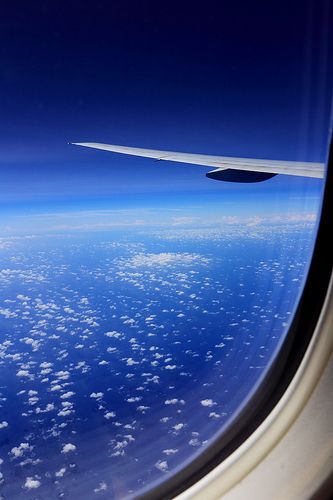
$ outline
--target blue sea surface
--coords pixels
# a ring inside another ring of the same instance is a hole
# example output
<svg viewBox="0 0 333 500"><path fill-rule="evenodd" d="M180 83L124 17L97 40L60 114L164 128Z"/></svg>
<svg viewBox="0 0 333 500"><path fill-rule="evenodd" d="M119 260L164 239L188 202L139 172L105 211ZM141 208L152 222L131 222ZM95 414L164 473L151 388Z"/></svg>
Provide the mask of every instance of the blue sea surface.
<svg viewBox="0 0 333 500"><path fill-rule="evenodd" d="M257 386L282 344L302 289L313 246L315 226L312 221L288 221L271 224L235 224L219 229L179 228L105 232L53 234L27 237L10 237L0 240L0 406L0 486L3 498L126 498L164 480L192 460L225 430Z"/></svg>

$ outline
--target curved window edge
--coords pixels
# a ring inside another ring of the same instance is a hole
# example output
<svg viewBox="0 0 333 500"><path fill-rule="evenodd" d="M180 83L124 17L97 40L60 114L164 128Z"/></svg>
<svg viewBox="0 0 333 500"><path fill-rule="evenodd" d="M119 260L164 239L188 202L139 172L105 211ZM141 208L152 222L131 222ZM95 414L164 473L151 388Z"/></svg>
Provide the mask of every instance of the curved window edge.
<svg viewBox="0 0 333 500"><path fill-rule="evenodd" d="M256 391L226 432L219 437L190 464L186 466L165 482L151 489L147 490L136 498L141 499L162 499L173 498L189 489L234 453L244 442L248 440L273 411L277 406L283 396L287 397L287 390L305 359L304 357L311 341L316 341L315 333L327 296L331 277L333 256L333 241L329 233L332 226L333 204L333 144L331 140L328 158L322 206L314 248L303 290L286 338L283 345L262 382ZM328 356L330 352L326 345L325 351ZM330 348L333 349L333 339Z"/></svg>
<svg viewBox="0 0 333 500"><path fill-rule="evenodd" d="M310 443L313 448L314 428L321 437L326 431L317 429L317 423L309 407L313 396L322 383L325 387L325 401L321 398L323 404L320 408L320 412L331 412L332 405L326 396L331 387L330 381L333 370L333 273L324 306L314 334L301 364L288 388L276 406L270 414L246 441L230 456L200 481L178 496L176 500L181 500L205 498L207 499L220 497L231 492L242 481L246 481L245 477L264 461L275 449L278 444L289 439L289 446L280 448L270 464L273 464L266 484L258 483L258 494L268 490L271 474L281 475L281 471L276 467L277 458L288 464L288 473L290 477L295 466L291 461L300 449L304 453ZM329 474L327 478L316 461L318 457L316 453L309 453L307 459L311 480L312 491L308 491L308 498L315 500L324 500L324 498L331 498L333 470L328 463ZM304 420L298 423L298 419L303 412L307 413L306 418L312 417L312 423L305 428ZM289 434L295 422L298 427L298 436L295 440L295 432L291 438ZM296 481L300 489L305 485L300 481ZM246 491L246 484L241 484L242 492ZM327 372L326 380L322 381L322 375ZM281 483L281 489L289 486ZM291 498L303 498L300 494ZM262 470L256 475L262 477ZM327 452L332 453L332 445ZM286 457L286 448L290 451ZM275 494L279 498L279 491ZM305 436L304 430L308 431Z"/></svg>

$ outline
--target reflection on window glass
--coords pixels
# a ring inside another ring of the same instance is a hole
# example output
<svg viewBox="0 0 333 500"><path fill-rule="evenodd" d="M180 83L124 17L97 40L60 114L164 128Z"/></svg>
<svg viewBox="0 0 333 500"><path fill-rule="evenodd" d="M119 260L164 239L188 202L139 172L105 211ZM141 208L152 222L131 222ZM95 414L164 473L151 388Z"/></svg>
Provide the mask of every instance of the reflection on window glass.
<svg viewBox="0 0 333 500"><path fill-rule="evenodd" d="M38 1L19 10L8 5L3 8L6 22L0 33L2 52L1 172L0 253L0 478L1 498L130 498L164 481L200 455L229 426L260 383L283 343L302 289L312 254L324 180L293 175L279 175L260 183L223 182L207 178L208 167L123 156L71 146L68 141L122 144L146 148L227 156L322 163L326 162L331 77L326 42L328 19L325 2L244 2L241 8L226 2L208 2L206 12L194 4L119 1L62 5Z"/></svg>

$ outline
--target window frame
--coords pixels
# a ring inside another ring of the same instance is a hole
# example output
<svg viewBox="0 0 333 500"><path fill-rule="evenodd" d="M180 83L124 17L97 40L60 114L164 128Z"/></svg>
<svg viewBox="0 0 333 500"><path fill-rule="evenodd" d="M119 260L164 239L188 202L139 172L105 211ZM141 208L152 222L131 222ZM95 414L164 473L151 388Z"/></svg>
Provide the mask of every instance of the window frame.
<svg viewBox="0 0 333 500"><path fill-rule="evenodd" d="M173 498L179 495L183 499L192 497L192 492L200 489L200 480L204 485L211 479L214 483L214 469L219 470L218 475L224 474L224 478L220 482L219 497L250 471L278 440L295 419L305 405L321 375L333 350L333 336L331 332L333 323L333 290L330 284L333 260L333 240L329 232L332 227L333 207L333 142L331 140L324 186L321 212L312 256L303 291L284 343L266 375L254 394L227 430L188 465L164 482L140 494L135 498L150 499ZM209 498L207 490L204 498ZM239 469L242 462L243 468Z"/></svg>

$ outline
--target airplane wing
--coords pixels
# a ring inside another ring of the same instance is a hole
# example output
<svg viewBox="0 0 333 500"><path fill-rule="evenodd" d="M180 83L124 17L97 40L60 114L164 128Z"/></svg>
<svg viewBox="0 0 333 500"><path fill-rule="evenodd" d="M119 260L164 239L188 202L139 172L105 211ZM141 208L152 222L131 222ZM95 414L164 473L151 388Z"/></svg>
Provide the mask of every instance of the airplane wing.
<svg viewBox="0 0 333 500"><path fill-rule="evenodd" d="M256 159L216 156L166 151L146 149L97 143L71 143L75 145L98 149L129 155L151 158L157 160L193 164L211 167L214 167L214 170L207 172L206 176L213 179L234 182L258 182L266 180L278 174L319 178L324 178L324 164L320 163Z"/></svg>

